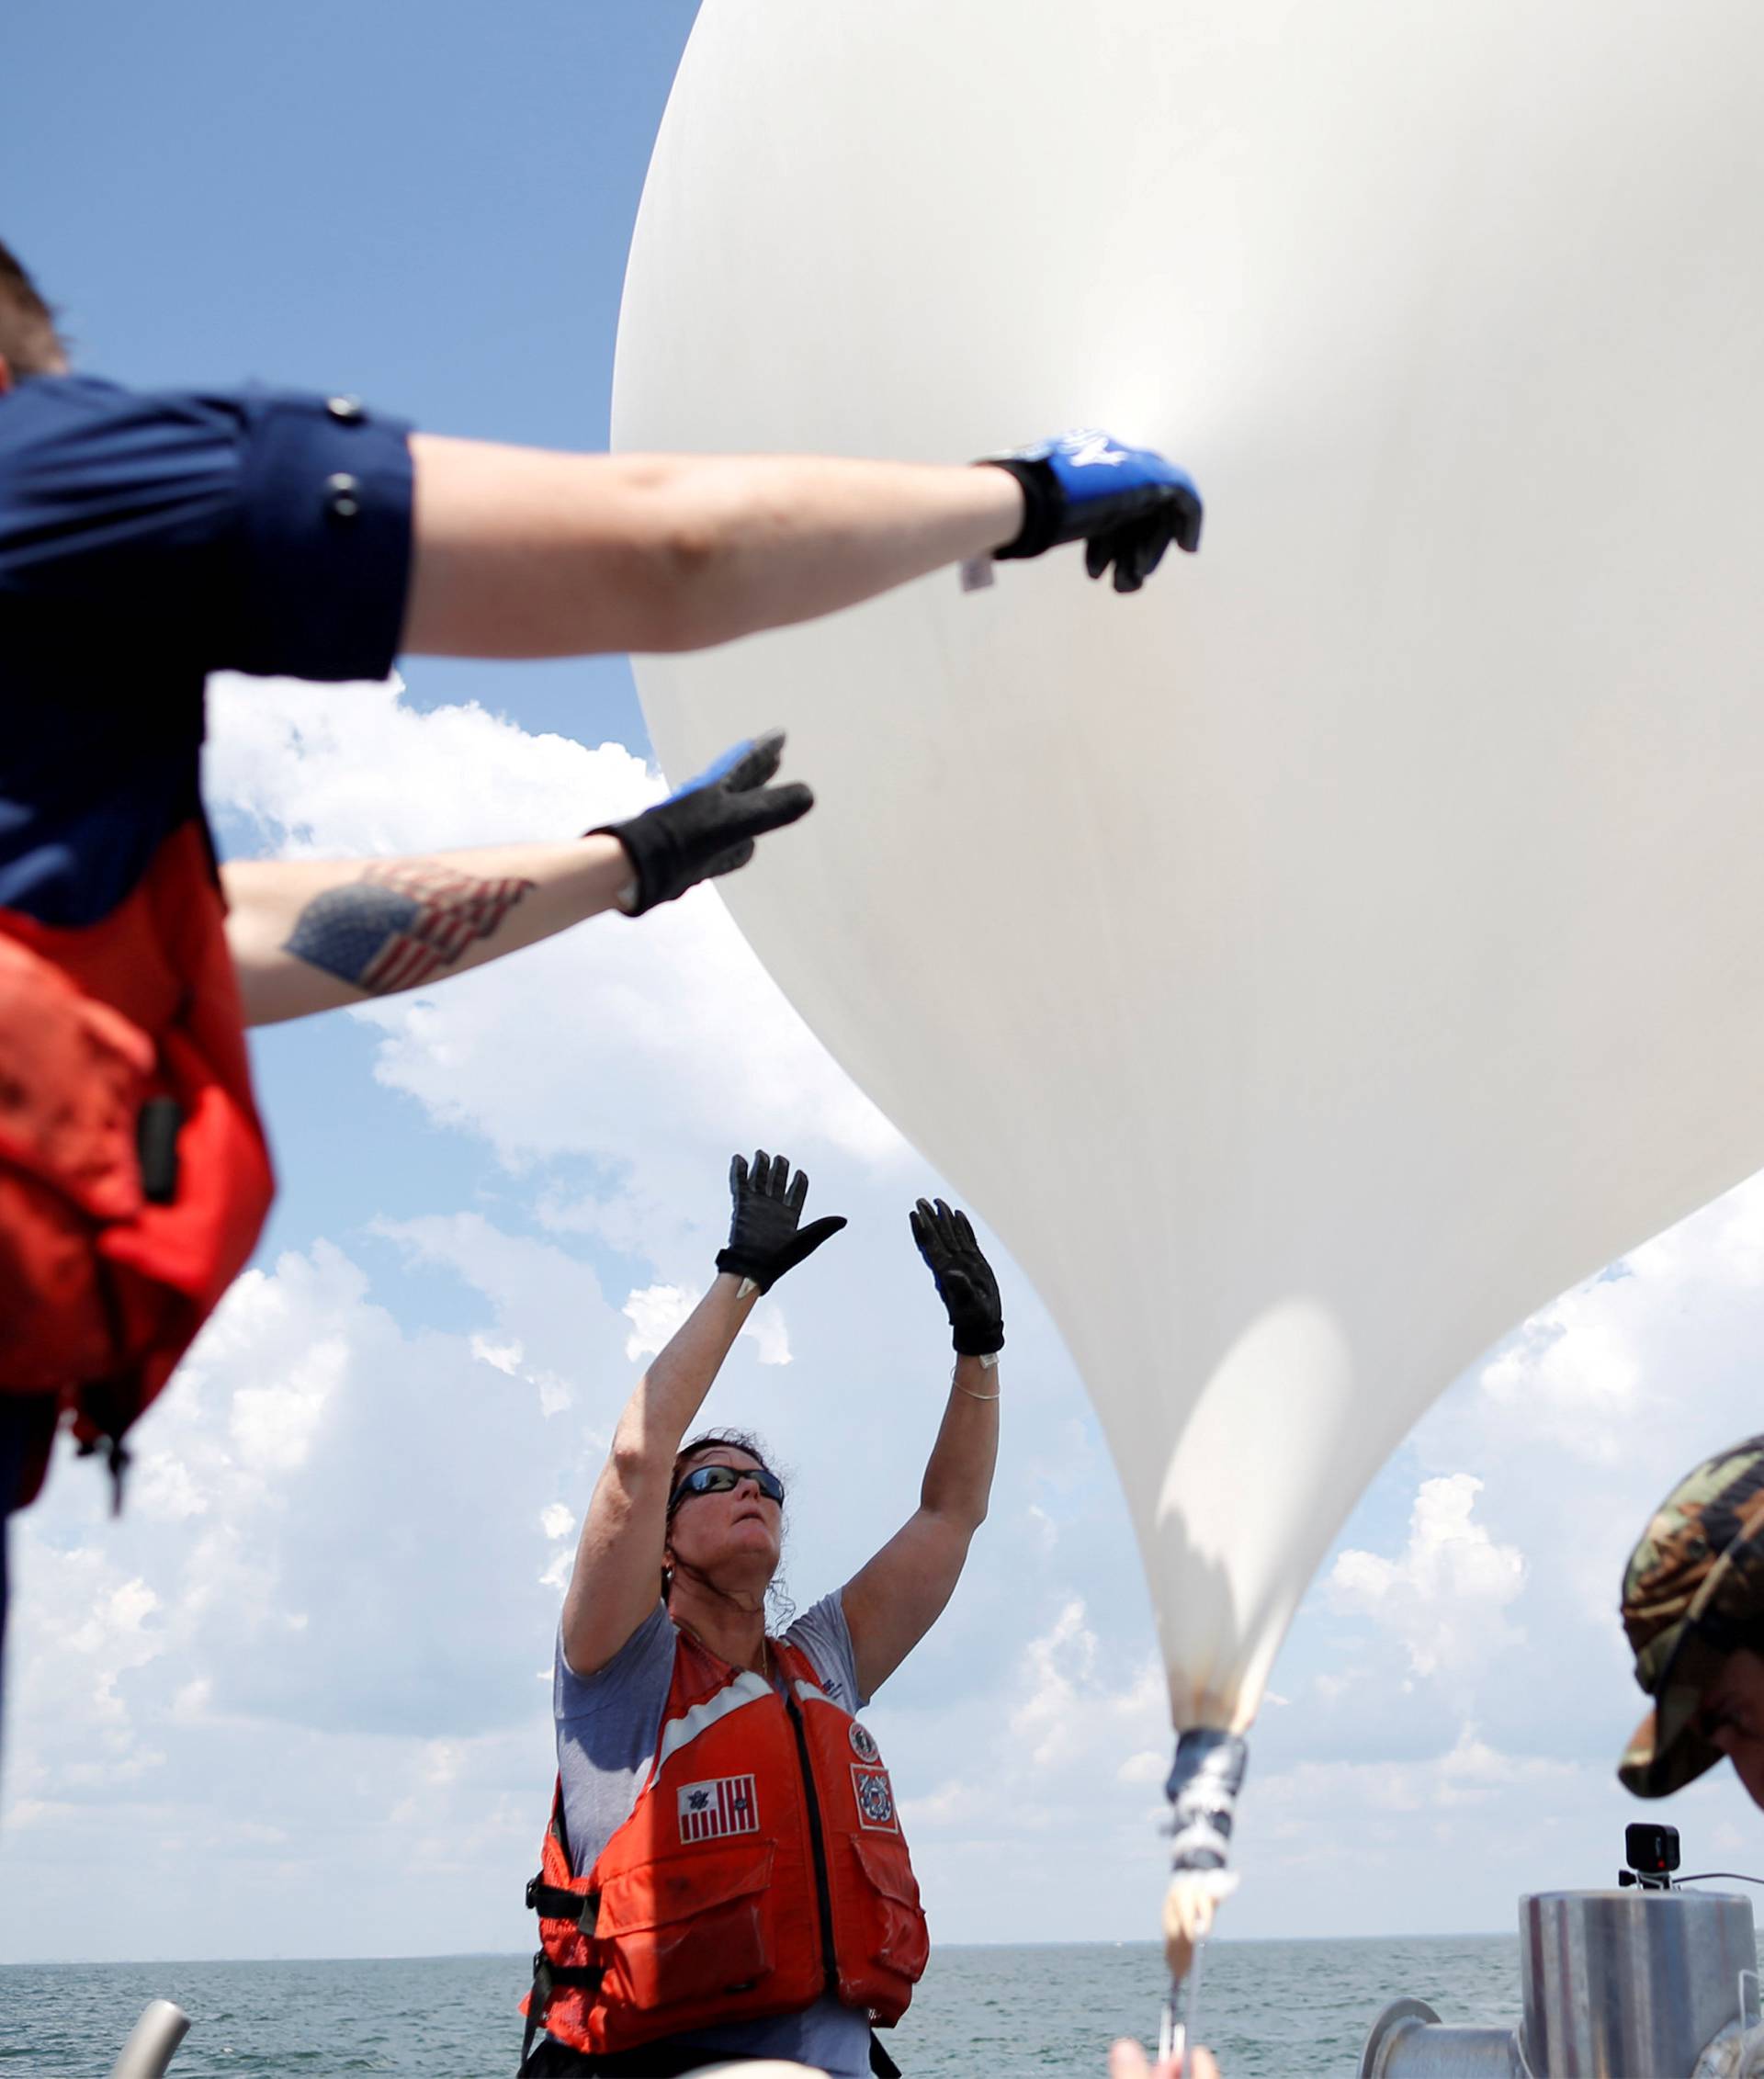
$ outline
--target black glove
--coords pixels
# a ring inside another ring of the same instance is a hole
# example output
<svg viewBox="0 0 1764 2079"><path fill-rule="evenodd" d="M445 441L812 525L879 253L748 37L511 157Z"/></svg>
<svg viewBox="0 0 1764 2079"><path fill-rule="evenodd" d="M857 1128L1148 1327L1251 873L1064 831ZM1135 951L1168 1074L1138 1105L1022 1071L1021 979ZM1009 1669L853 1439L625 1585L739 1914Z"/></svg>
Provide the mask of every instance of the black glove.
<svg viewBox="0 0 1764 2079"><path fill-rule="evenodd" d="M626 822L600 826L585 834L612 834L623 844L636 872L637 894L628 913L639 916L661 903L673 899L701 880L727 874L745 864L752 856L755 837L799 819L814 804L807 785L763 785L778 769L786 739L781 729L734 747L707 771L660 803Z"/></svg>
<svg viewBox="0 0 1764 2079"><path fill-rule="evenodd" d="M935 1281L951 1322L954 1348L958 1354L986 1356L1001 1350L1004 1339L1001 1303L994 1273L979 1248L967 1216L939 1199L933 1204L921 1198L909 1216L913 1237Z"/></svg>
<svg viewBox="0 0 1764 2079"><path fill-rule="evenodd" d="M1136 592L1156 568L1172 542L1190 554L1198 549L1203 520L1203 504L1192 477L1153 450L1125 446L1095 429L1083 429L986 462L1012 475L1024 493L1025 514L1023 528L1011 543L993 552L996 559L1035 557L1061 543L1084 539L1088 575L1100 579L1113 563L1115 591Z"/></svg>
<svg viewBox="0 0 1764 2079"><path fill-rule="evenodd" d="M763 1292L847 1224L845 1217L826 1217L800 1229L798 1224L809 1184L806 1174L798 1169L791 1184L789 1160L782 1156L769 1158L763 1150L755 1153L751 1173L745 1158L738 1153L732 1159L729 1176L733 1210L729 1245L716 1256L716 1269L751 1280Z"/></svg>

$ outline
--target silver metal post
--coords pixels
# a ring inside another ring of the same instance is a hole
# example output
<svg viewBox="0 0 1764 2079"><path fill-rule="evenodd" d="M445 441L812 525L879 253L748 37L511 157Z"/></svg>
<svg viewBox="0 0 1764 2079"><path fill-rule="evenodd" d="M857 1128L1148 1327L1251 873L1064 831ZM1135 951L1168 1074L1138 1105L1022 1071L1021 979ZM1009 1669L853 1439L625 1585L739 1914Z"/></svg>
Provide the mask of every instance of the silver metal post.
<svg viewBox="0 0 1764 2079"><path fill-rule="evenodd" d="M1738 1972L1757 1967L1750 1904L1729 1895L1634 1890L1533 1894L1521 1902L1521 1926L1523 1990L1522 2043L1532 2070L1560 2079L1619 2071L1690 2073L1709 2039L1736 2017Z"/></svg>
<svg viewBox="0 0 1764 2079"><path fill-rule="evenodd" d="M111 2079L161 2079L191 2024L188 2017L173 2003L163 1999L153 2001L142 2013L113 2068Z"/></svg>

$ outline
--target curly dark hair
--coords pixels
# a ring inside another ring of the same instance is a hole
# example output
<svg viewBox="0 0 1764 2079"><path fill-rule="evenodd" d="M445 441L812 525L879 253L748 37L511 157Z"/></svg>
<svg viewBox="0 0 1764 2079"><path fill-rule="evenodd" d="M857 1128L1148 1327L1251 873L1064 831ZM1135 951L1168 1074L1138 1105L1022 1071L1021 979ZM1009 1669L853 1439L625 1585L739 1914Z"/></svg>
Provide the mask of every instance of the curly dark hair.
<svg viewBox="0 0 1764 2079"><path fill-rule="evenodd" d="M16 375L26 376L56 372L64 367L66 356L51 311L24 266L4 242L0 242L0 351Z"/></svg>
<svg viewBox="0 0 1764 2079"><path fill-rule="evenodd" d="M726 1428L702 1431L684 1442L675 1455L669 1477L670 1503L684 1470L694 1459L708 1451L735 1449L756 1461L763 1469L774 1471L758 1439L749 1432ZM796 1608L785 1589L781 1576L775 1574L766 1591L768 1629L775 1633L784 1631L796 1615ZM661 1597L666 1604L671 1591L673 1570L664 1564L661 1576ZM783 1528L783 1509L781 1505L781 1532Z"/></svg>
<svg viewBox="0 0 1764 2079"><path fill-rule="evenodd" d="M730 1429L705 1430L687 1440L676 1453L670 1474L669 1487L671 1499L688 1462L707 1451L716 1449L734 1449L755 1460L763 1469L772 1470L758 1440L751 1433Z"/></svg>

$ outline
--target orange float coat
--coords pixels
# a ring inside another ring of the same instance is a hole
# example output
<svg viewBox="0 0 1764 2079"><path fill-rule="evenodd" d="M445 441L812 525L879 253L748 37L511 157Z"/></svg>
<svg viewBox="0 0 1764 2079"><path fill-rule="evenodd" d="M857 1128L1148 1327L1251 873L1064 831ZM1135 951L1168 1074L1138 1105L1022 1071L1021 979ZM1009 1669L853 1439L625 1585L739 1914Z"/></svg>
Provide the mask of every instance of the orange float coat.
<svg viewBox="0 0 1764 2079"><path fill-rule="evenodd" d="M736 1668L682 1633L653 1763L631 1816L615 1832L585 1876L573 1873L559 1794L527 1903L538 1911L541 1945L526 2013L555 2039L592 2056L616 2053L684 2031L800 2011L827 1993L886 2027L905 2012L928 1955L928 1932L888 1774L870 1733L826 1695L805 1654L775 1639L768 1645L787 1695L753 1672Z"/></svg>
<svg viewBox="0 0 1764 2079"><path fill-rule="evenodd" d="M83 1446L108 1439L119 1470L121 1436L153 1398L253 1249L274 1192L270 1158L253 1100L237 982L224 935L224 910L203 825L193 819L164 840L141 882L100 923L61 929L0 908L0 1393L36 1397L43 1418L18 1504L38 1491L58 1414L71 1407Z"/></svg>

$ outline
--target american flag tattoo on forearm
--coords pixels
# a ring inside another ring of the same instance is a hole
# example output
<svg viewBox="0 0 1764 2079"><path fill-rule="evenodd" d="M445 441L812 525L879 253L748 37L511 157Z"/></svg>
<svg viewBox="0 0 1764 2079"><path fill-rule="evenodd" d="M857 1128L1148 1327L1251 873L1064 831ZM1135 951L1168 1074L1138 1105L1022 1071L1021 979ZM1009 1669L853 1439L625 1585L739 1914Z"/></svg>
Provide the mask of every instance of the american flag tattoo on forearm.
<svg viewBox="0 0 1764 2079"><path fill-rule="evenodd" d="M469 944L493 933L512 908L537 884L520 877L483 879L430 864L368 864L356 881L328 889L302 909L283 950L372 994L385 994L415 986L457 960Z"/></svg>

